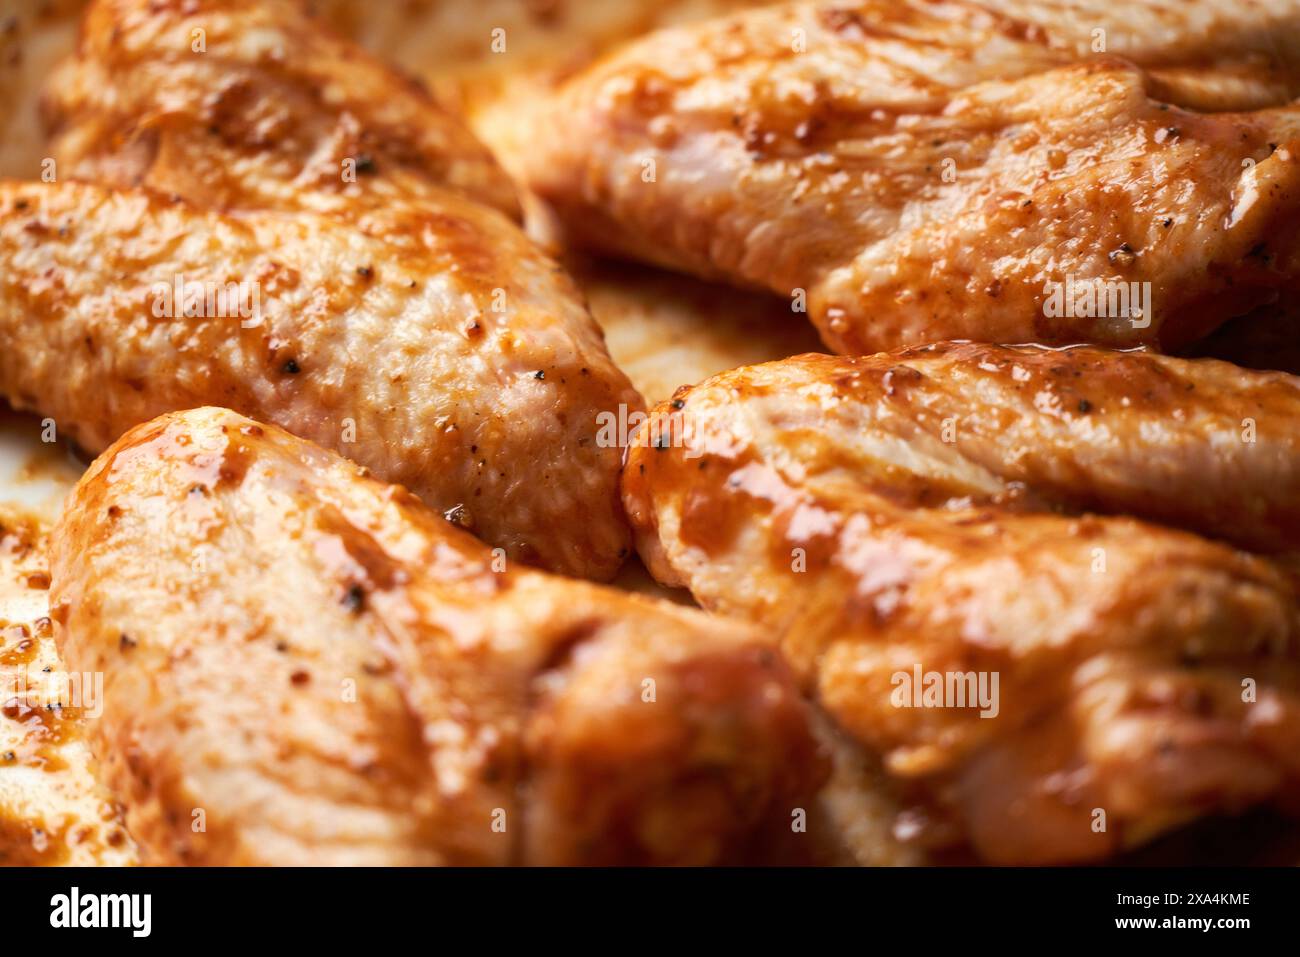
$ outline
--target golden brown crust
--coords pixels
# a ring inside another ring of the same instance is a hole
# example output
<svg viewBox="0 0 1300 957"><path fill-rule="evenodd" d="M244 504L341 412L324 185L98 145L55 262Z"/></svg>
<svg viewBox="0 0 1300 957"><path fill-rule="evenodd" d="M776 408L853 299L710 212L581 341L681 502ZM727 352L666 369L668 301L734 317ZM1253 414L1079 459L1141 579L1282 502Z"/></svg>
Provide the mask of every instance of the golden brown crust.
<svg viewBox="0 0 1300 957"><path fill-rule="evenodd" d="M70 667L105 673L105 710L93 733L141 850L155 863L709 863L760 852L763 828L789 828L792 811L818 787L823 775L804 706L787 671L762 634L699 612L500 564L490 551L423 508L404 490L358 476L356 466L314 445L224 409L172 413L132 430L94 463L74 493L52 539L53 609L61 649Z"/></svg>
<svg viewBox="0 0 1300 957"><path fill-rule="evenodd" d="M447 238L400 248L313 213L222 215L134 190L105 190L87 184L0 184L0 390L18 407L40 411L93 454L126 430L165 411L220 401L346 453L384 479L405 484L436 510L450 510L484 539L518 557L577 575L609 578L622 561L630 541L616 493L621 448L599 444L602 413L640 409L640 398L608 357L599 331L576 300L570 282L498 214L458 199L424 215L431 236L440 230ZM253 282L259 308L247 318L230 308L187 317L175 278L204 293ZM511 309L494 312L489 282L507 275Z"/></svg>
<svg viewBox="0 0 1300 957"><path fill-rule="evenodd" d="M598 248L801 300L829 347L852 355L940 339L1181 345L1295 285L1294 227L1300 202L1300 151L1294 108L1245 113L1204 114L1160 99L1178 92L1109 49L1076 64L1075 35L1054 36L1050 23L993 14L982 4L873 1L846 5L790 4L664 32L632 45L567 82L537 122L534 147L525 158L527 181L557 209L576 239ZM1072 282L1151 283L1145 308L1074 313L1050 307L1051 285ZM1208 53L1191 40L1207 7L1222 15L1224 4L1201 3L1163 11L1176 27L1152 48L1116 44L1140 63L1196 62ZM1300 73L1285 51L1300 41L1297 17L1280 21L1279 63L1260 58L1261 76L1289 78L1265 103L1285 103ZM1244 28L1226 33L1222 56L1235 76L1235 53L1251 58L1262 35ZM1262 5L1248 12L1258 26L1272 15Z"/></svg>
<svg viewBox="0 0 1300 957"><path fill-rule="evenodd" d="M661 404L629 452L623 491L642 554L658 578L686 584L703 606L761 622L782 635L782 647L811 694L850 735L883 756L890 774L951 815L982 856L1007 863L1099 859L1196 814L1270 800L1295 783L1300 690L1298 580L1280 565L1152 520L1277 553L1295 553L1300 538L1300 383L1288 376L1136 353L953 344L857 359L805 356L724 373ZM923 673L999 675L1001 708L989 719L968 707L900 708L892 694L919 667ZM1106 832L1092 828L1097 807L1110 817ZM1246 678L1258 695L1245 700Z"/></svg>
<svg viewBox="0 0 1300 957"><path fill-rule="evenodd" d="M785 679L745 629L532 574L498 575L484 551L420 512L399 490L376 506L372 484L297 440L245 433L216 460L204 450L156 450L141 430L124 442L119 490L101 472L82 492L144 506L150 536L82 512L62 554L86 607L80 661L100 654L145 711L116 710L97 739L156 863L682 863L833 860L910 864L962 840L997 862L1089 860L1131 848L1187 820L1295 792L1297 696L1297 407L1292 379L1080 349L1062 353L956 344L852 362L810 356L715 376L659 412L692 423L705 454L634 447L626 484L643 552L663 580L689 584L707 605L770 625L836 728L814 721L835 765L827 786ZM822 3L811 24L778 10L649 40L579 78L537 136L529 119L545 88L627 31L747 0L667 0L659 4L406 4L378 10L319 0L310 4L461 103L511 170L562 160L542 175L575 235L602 249L777 293L727 299L727 289L606 264L578 277L634 383L655 400L721 369L812 349L810 325L768 331L801 289L828 342L845 351L946 336L1145 342L1294 371L1289 297L1294 287L1294 109L1266 110L1300 95L1300 0L1033 0ZM514 189L488 154L422 91L302 18L289 0L95 0L78 55L56 77L47 100L60 186L0 186L0 383L95 451L155 413L209 403L231 404L357 458L510 553L579 575L608 576L628 539L614 487L618 444L591 440L600 411L622 422L640 409L565 276L521 237ZM57 819L58 798L98 800L77 733L50 744L6 712L0 733L22 725L21 762L78 764L29 791L0 775L0 849L53 863L80 832ZM917 664L1002 674L1001 718L889 708L882 674ZM1058 264L1064 277L1156 282L1154 325L1045 316L1040 293ZM271 323L150 317L150 292L177 267L197 281L260 280ZM38 26L82 5L46 2L0 40L0 89L49 60ZM0 120L10 175L39 176L30 122ZM170 436L208 436L247 421L203 409L168 418ZM39 536L0 531L0 577L20 540L19 573L44 572ZM113 810L67 859L134 859L135 845L99 846L114 824ZM659 702L689 703L685 720L636 705L638 672L658 675ZM317 687L360 663L365 700L346 701ZM791 837L788 814L807 804L812 835ZM488 52L489 26L508 25L510 54ZM248 565L220 581L213 545ZM0 588L0 677L12 651ZM96 620L103 597L129 643ZM645 157L657 160L658 193L640 181ZM1108 833L1088 827L1094 805L1110 814ZM810 52L789 56L797 24ZM47 638L37 658L62 667ZM386 586L356 595L354 576Z"/></svg>
<svg viewBox="0 0 1300 957"><path fill-rule="evenodd" d="M565 573L608 580L628 553L629 538L616 491L621 448L598 442L603 419L639 413L643 401L612 361L574 283L507 218L518 211L513 188L481 143L413 84L327 32L291 3L100 1L88 10L79 51L53 82L48 104L60 174L97 183L0 184L0 390L18 406L51 415L90 452L98 452L130 427L165 411L212 403L232 407L348 454L386 480L401 483L508 554ZM184 315L184 289L198 289L200 316Z"/></svg>
<svg viewBox="0 0 1300 957"><path fill-rule="evenodd" d="M292 0L96 0L85 13L77 51L52 77L45 95L45 113L63 175L122 185L148 185L216 207L329 209L351 216L358 205L408 201L426 194L433 201L447 188L517 218L521 212L513 185L485 147L453 115L434 102L418 83L330 32ZM350 180L343 177L345 160L352 163Z"/></svg>

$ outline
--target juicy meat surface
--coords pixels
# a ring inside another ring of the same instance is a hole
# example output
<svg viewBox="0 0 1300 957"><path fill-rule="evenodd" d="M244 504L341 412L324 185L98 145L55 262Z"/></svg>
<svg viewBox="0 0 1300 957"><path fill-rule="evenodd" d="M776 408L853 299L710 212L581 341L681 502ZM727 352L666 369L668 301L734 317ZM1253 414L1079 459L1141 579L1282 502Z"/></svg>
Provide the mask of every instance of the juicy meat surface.
<svg viewBox="0 0 1300 957"><path fill-rule="evenodd" d="M315 213L220 215L139 190L107 190L91 184L0 184L0 391L17 407L41 412L93 455L129 428L166 411L220 402L343 452L387 480L400 483L507 553L575 575L607 578L622 561L630 541L616 490L621 449L598 444L601 412L639 406L639 398L607 355L601 334L571 294L570 281L539 257L521 233L501 220L495 232L456 242L455 233L482 212L465 200L428 214L431 226L447 229L448 248L398 247ZM491 310L491 284L508 274L515 298L508 314ZM184 315L185 293L176 294L176 276L198 290L199 315Z"/></svg>
<svg viewBox="0 0 1300 957"><path fill-rule="evenodd" d="M61 652L71 669L104 672L104 713L90 731L110 785L127 806L128 826L149 863L304 864L706 863L761 853L766 826L789 832L792 813L823 781L823 760L810 734L807 710L784 663L758 631L704 613L511 566L421 505L404 489L364 478L353 463L285 432L218 408L167 414L130 431L90 467L51 537L52 611Z"/></svg>
<svg viewBox="0 0 1300 957"><path fill-rule="evenodd" d="M50 78L44 106L55 155L65 175L124 185L146 184L218 207L308 208L356 216L359 208L418 199L435 202L450 189L517 218L520 207L509 177L459 119L435 103L419 85L308 17L297 0L95 0L85 14L76 53Z"/></svg>
<svg viewBox="0 0 1300 957"><path fill-rule="evenodd" d="M608 579L628 552L629 538L616 491L621 449L598 442L602 417L639 412L643 401L611 359L574 283L510 219L517 209L511 184L480 144L413 84L320 28L291 2L167 3L103 0L89 9L78 52L53 82L48 102L60 175L79 182L0 184L0 389L17 406L51 416L93 454L131 427L165 411L213 403L231 407L343 452L387 480L407 485L429 504L510 554L566 574Z"/></svg>
<svg viewBox="0 0 1300 957"><path fill-rule="evenodd" d="M1274 800L1300 779L1300 617L1294 561L1300 538L1300 381L1280 373L1247 372L1225 364L1101 350L945 344L856 359L809 355L723 373L659 406L631 448L624 478L625 503L646 562L659 580L688 586L702 606L769 626L812 698L914 794L936 844L961 836L986 860L1023 863L1099 859L1200 814ZM933 673L998 679L994 707L908 707L894 694ZM1095 830L1097 808L1108 816L1105 831Z"/></svg>
<svg viewBox="0 0 1300 957"><path fill-rule="evenodd" d="M1295 108L1204 113L1285 103L1300 90L1300 4L1136 4L1152 29L1128 31L1132 3L1106 11L1061 3L1021 3L999 15L976 3L872 0L855 4L792 4L651 35L567 81L540 115L525 162L528 183L559 212L575 239L597 248L788 297L808 314L833 350L856 354L943 339L1020 342L1182 345L1294 287L1298 273L1294 226L1300 201L1300 142ZM1054 299L1105 283L1107 303L1069 307ZM1105 53L1090 53L1088 22L1110 31ZM1247 87L1231 97L1223 71ZM1165 76L1171 70L1201 92L1197 94ZM1217 100L1207 103L1206 88L1219 83Z"/></svg>

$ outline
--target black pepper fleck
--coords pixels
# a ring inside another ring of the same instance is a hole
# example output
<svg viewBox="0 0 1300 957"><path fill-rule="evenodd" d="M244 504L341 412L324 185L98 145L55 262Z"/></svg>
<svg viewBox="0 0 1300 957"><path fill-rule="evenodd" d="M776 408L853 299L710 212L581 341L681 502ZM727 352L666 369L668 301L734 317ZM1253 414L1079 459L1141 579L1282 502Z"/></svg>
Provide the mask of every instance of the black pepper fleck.
<svg viewBox="0 0 1300 957"><path fill-rule="evenodd" d="M344 596L343 603L346 608L351 612L355 614L360 613L364 608L366 594L364 588L359 584L354 583L347 590Z"/></svg>

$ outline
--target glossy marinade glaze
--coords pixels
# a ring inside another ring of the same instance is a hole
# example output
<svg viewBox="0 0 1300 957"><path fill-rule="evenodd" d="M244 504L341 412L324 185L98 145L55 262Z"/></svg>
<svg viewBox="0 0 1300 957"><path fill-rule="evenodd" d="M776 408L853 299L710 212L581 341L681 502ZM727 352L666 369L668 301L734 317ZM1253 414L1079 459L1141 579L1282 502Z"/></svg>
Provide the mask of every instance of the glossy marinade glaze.
<svg viewBox="0 0 1300 957"><path fill-rule="evenodd" d="M1203 813L1284 799L1297 780L1300 616L1294 558L1300 541L1300 384L1292 377L1133 352L944 344L860 359L804 356L720 374L660 405L628 453L623 492L641 552L657 579L687 586L704 607L764 624L773 632L811 697L853 738L883 758L886 770L925 808L937 842L968 841L987 860L1020 863L1099 859ZM922 674L998 676L1000 703L987 718L971 707L912 707L894 696L920 667ZM1106 831L1091 826L1098 807L1110 816Z"/></svg>
<svg viewBox="0 0 1300 957"><path fill-rule="evenodd" d="M89 9L77 55L56 76L46 101L59 177L54 183L0 183L0 389L15 405L51 417L93 455L134 425L166 411L206 404L230 406L341 451L518 558L573 575L609 579L628 552L628 533L616 492L621 449L598 441L602 417L639 412L643 401L611 359L576 286L517 226L514 188L483 146L414 84L326 31L293 3L169 4L103 0Z"/></svg>
<svg viewBox="0 0 1300 957"><path fill-rule="evenodd" d="M708 863L761 858L824 779L824 762L790 672L759 631L703 613L501 563L491 551L420 505L406 490L360 476L357 466L303 440L222 409L166 415L133 430L96 461L76 489L51 541L52 611L61 652L71 668L104 673L104 711L91 736L145 859L156 864L304 864Z"/></svg>
<svg viewBox="0 0 1300 957"><path fill-rule="evenodd" d="M536 121L536 147L523 158L528 184L556 208L574 238L590 246L787 297L837 353L858 354L945 339L1178 347L1296 287L1295 214L1300 198L1300 145L1292 99L1300 83L1298 11L1215 2L1127 4L1123 10L1042 0L995 12L978 3L870 2L842 4L784 4L651 35L593 65L561 86ZM1124 288L1125 301L1077 310L1052 306L1053 289L1094 283ZM1110 37L1102 53L1088 45L1092 27Z"/></svg>

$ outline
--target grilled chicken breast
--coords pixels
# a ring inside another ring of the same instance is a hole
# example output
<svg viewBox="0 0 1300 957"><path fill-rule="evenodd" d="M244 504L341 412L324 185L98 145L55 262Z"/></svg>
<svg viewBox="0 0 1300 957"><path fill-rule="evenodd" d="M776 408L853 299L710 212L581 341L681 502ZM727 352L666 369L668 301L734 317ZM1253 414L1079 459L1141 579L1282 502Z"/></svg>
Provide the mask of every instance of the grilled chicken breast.
<svg viewBox="0 0 1300 957"><path fill-rule="evenodd" d="M699 863L745 858L766 826L789 834L793 812L824 777L803 704L781 659L749 627L599 587L505 566L491 551L424 508L405 490L363 477L356 466L304 440L225 410L209 408L165 416L132 430L94 463L71 497L51 544L52 614L69 668L104 672L104 712L91 733L147 862L192 864Z"/></svg>
<svg viewBox="0 0 1300 957"><path fill-rule="evenodd" d="M1300 198L1300 142L1295 108L1211 114L1193 109L1283 102L1297 91L1300 7L1287 16L1274 5L1247 5L1238 26L1200 41L1199 25L1231 19L1222 3L1140 5L1146 19L1166 25L1115 46L1138 61L1214 83L1220 61L1238 79L1242 62L1257 63L1262 88L1211 103L1113 53L1080 55L1076 33L1091 16L1060 3L1022 3L1004 16L975 3L872 0L855 4L797 4L753 11L647 37L565 83L538 119L524 173L582 243L707 277L772 290L808 313L830 348L856 354L947 338L1179 347L1295 286L1295 226ZM1128 38L1115 18L1129 16L1130 5L1092 21Z"/></svg>
<svg viewBox="0 0 1300 957"><path fill-rule="evenodd" d="M768 625L814 700L854 739L876 754L918 805L910 826L938 845L960 837L991 862L1030 863L1098 860L1198 814L1273 800L1300 781L1300 618L1293 562L1300 538L1300 382L1284 374L1247 372L1222 363L1099 350L944 344L906 352L853 359L811 355L723 373L659 406L630 449L623 489L643 557L660 580L687 585L705 607ZM949 698L918 698L935 674Z"/></svg>
<svg viewBox="0 0 1300 957"><path fill-rule="evenodd" d="M597 443L602 418L640 412L643 402L611 360L574 284L509 219L517 209L508 179L473 137L411 84L322 30L290 3L156 3L104 0L89 10L78 55L54 83L49 103L61 173L96 183L0 184L0 389L17 406L51 415L90 452L99 452L128 428L165 411L211 403L233 407L339 450L416 494L510 554L564 573L608 579L621 563L630 543L616 492L621 449Z"/></svg>

